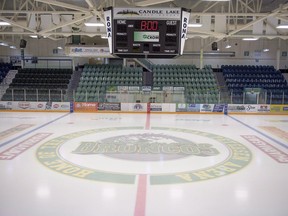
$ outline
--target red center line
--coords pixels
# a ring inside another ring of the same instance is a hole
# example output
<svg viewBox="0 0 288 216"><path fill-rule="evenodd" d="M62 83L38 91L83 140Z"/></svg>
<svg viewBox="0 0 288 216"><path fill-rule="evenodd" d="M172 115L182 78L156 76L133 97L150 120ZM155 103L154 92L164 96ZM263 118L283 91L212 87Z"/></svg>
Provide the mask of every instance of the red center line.
<svg viewBox="0 0 288 216"><path fill-rule="evenodd" d="M147 175L145 174L140 174L138 178L138 184L137 191L135 208L134 212L134 216L145 216L146 206L146 202L147 184ZM150 128L150 103L148 103L147 106L147 113L146 117L145 130L149 130Z"/></svg>
<svg viewBox="0 0 288 216"><path fill-rule="evenodd" d="M146 201L147 183L147 175L145 174L140 174L138 178L138 185L137 192L136 203L135 207L134 216L145 216L146 205Z"/></svg>
<svg viewBox="0 0 288 216"><path fill-rule="evenodd" d="M146 118L145 130L149 130L150 128L150 113L147 113Z"/></svg>
<svg viewBox="0 0 288 216"><path fill-rule="evenodd" d="M147 112L146 119L145 130L149 130L150 128L150 103L147 103Z"/></svg>

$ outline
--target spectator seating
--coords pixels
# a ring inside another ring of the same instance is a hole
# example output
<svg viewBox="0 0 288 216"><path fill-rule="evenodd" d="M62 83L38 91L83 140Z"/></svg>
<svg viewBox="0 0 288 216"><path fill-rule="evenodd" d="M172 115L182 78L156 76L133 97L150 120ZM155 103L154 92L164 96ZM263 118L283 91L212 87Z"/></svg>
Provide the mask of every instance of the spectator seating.
<svg viewBox="0 0 288 216"><path fill-rule="evenodd" d="M211 67L206 66L202 69L198 69L193 65L153 65L152 69L153 71L153 86L156 87L172 86L175 87L185 87L185 93L186 103L218 103L218 94L219 90L217 86L217 83L215 78Z"/></svg>
<svg viewBox="0 0 288 216"><path fill-rule="evenodd" d="M13 80L3 97L2 100L11 101L11 100L20 101L63 101L63 95L66 93L70 79L71 79L72 71L71 69L32 69L20 69Z"/></svg>
<svg viewBox="0 0 288 216"><path fill-rule="evenodd" d="M218 89L216 81L210 66L198 71L194 65L152 65L153 77L153 87L163 87L167 86L171 87L184 87L186 100L187 103L217 103L218 99ZM142 86L142 68L128 67L123 67L120 65L85 65L79 84L76 91L75 100L78 101L104 101L106 91L112 86Z"/></svg>
<svg viewBox="0 0 288 216"><path fill-rule="evenodd" d="M259 88L264 89L267 93L267 103L279 104L283 102L283 96L287 103L288 101L288 89L287 82L283 76L280 72L275 70L274 66L240 66L223 65L221 68L228 88L231 93L233 93L234 98L240 98L240 101L233 101L234 103L241 102L243 97L243 92L245 88Z"/></svg>
<svg viewBox="0 0 288 216"><path fill-rule="evenodd" d="M78 87L77 87L75 99L77 101L104 101L105 95L107 90L109 90L109 87L116 86L142 86L142 68L128 67L123 67L120 65L85 65L80 80Z"/></svg>

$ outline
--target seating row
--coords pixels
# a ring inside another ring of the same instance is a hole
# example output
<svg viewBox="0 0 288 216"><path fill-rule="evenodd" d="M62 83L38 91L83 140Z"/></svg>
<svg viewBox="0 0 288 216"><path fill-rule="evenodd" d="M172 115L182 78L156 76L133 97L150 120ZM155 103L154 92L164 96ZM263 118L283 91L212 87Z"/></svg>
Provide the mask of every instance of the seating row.
<svg viewBox="0 0 288 216"><path fill-rule="evenodd" d="M45 78L43 79L50 78L54 78L65 79L69 79L71 78L71 74L64 74L60 73L56 74L48 73L49 72L41 74L37 73L38 74L30 73L17 73L15 76L15 78L30 79L34 79Z"/></svg>
<svg viewBox="0 0 288 216"><path fill-rule="evenodd" d="M190 69L188 70L196 69L196 66L194 65L181 65L177 64L173 65L169 64L152 64L152 69L153 71L159 69L178 69L176 70L183 69ZM206 66L207 68L209 67L207 66Z"/></svg>
<svg viewBox="0 0 288 216"><path fill-rule="evenodd" d="M142 72L143 69L139 67L124 67L120 65L85 65L83 71L83 73L90 72L91 73L101 72L105 73L112 72L119 73L134 72Z"/></svg>
<svg viewBox="0 0 288 216"><path fill-rule="evenodd" d="M61 74L72 74L73 72L73 70L71 69L67 69L49 68L45 69L41 68L25 68L23 69L19 69L18 71L19 75L20 73L33 74L56 74L54 75Z"/></svg>
<svg viewBox="0 0 288 216"><path fill-rule="evenodd" d="M17 100L21 101L25 100L30 101L62 101L65 96L71 77L72 73L72 69L36 69L26 68L24 69L19 69L12 82L2 98L2 100Z"/></svg>
<svg viewBox="0 0 288 216"><path fill-rule="evenodd" d="M243 95L244 88L260 88L264 91L270 92L269 95L273 91L274 93L270 96L266 98L268 99L267 103L282 103L282 101L277 100L282 97L283 99L283 93L288 89L287 82L279 70L277 72L273 66L230 66L225 65L221 67L225 80L227 86L231 93L236 94L241 98ZM235 100L234 103L238 103Z"/></svg>
<svg viewBox="0 0 288 216"><path fill-rule="evenodd" d="M86 78L86 77L90 78L101 77L126 77L128 76L137 77L141 76L142 78L142 72L130 71L132 72L92 72L86 71L88 72L82 72L82 78Z"/></svg>

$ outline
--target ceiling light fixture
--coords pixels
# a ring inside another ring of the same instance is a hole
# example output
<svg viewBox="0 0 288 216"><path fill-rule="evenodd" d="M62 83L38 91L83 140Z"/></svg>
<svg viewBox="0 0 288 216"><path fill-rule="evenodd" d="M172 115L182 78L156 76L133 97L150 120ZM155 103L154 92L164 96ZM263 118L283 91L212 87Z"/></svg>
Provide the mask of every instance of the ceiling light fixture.
<svg viewBox="0 0 288 216"><path fill-rule="evenodd" d="M3 46L8 46L8 44L3 42L1 42L0 45Z"/></svg>
<svg viewBox="0 0 288 216"><path fill-rule="evenodd" d="M37 39L39 37L36 35L30 35L31 38Z"/></svg>
<svg viewBox="0 0 288 216"><path fill-rule="evenodd" d="M165 3L173 1L171 0L142 0L144 1L139 1L135 3L135 6L141 7L145 7L157 4Z"/></svg>
<svg viewBox="0 0 288 216"><path fill-rule="evenodd" d="M227 49L231 48L231 44L230 46L229 44L224 47Z"/></svg>
<svg viewBox="0 0 288 216"><path fill-rule="evenodd" d="M246 41L255 41L259 39L257 38L244 38L241 40Z"/></svg>
<svg viewBox="0 0 288 216"><path fill-rule="evenodd" d="M207 1L220 2L226 2L231 0L204 0L202 1Z"/></svg>
<svg viewBox="0 0 288 216"><path fill-rule="evenodd" d="M279 25L275 28L280 29L288 29L288 25Z"/></svg>
<svg viewBox="0 0 288 216"><path fill-rule="evenodd" d="M190 23L189 25L188 23L188 27L195 27L193 28L198 27L202 27L202 24L200 23Z"/></svg>
<svg viewBox="0 0 288 216"><path fill-rule="evenodd" d="M11 24L7 22L1 22L0 20L0 26L10 26Z"/></svg>
<svg viewBox="0 0 288 216"><path fill-rule="evenodd" d="M102 23L91 23L87 22L89 23L84 23L85 26L90 27L104 27L104 24Z"/></svg>
<svg viewBox="0 0 288 216"><path fill-rule="evenodd" d="M270 49L267 48L263 49L263 52L269 52L269 50Z"/></svg>

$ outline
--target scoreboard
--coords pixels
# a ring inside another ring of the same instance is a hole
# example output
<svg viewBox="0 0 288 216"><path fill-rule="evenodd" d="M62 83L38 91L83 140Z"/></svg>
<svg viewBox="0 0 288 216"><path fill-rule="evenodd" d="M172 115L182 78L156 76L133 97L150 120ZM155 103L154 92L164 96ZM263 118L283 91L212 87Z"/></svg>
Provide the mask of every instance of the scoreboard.
<svg viewBox="0 0 288 216"><path fill-rule="evenodd" d="M182 54L183 52L188 26L190 13L184 9L178 8L110 8L105 11L106 28L110 52L111 54L125 58L172 58Z"/></svg>
<svg viewBox="0 0 288 216"><path fill-rule="evenodd" d="M127 53L140 54L165 54L173 54L178 53L179 46L178 45L179 38L179 34L176 33L179 32L180 21L172 20L167 21L163 20L114 20L114 25L116 26L114 38L114 46L113 50L115 54Z"/></svg>

